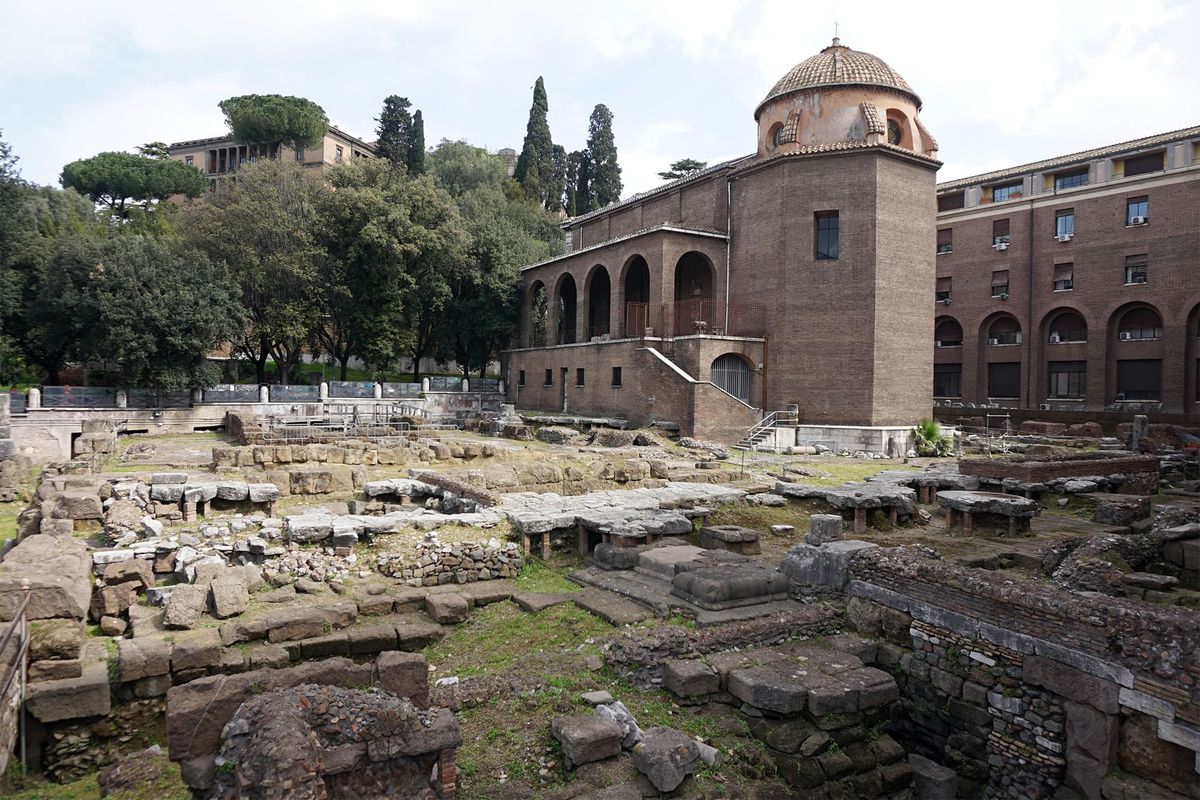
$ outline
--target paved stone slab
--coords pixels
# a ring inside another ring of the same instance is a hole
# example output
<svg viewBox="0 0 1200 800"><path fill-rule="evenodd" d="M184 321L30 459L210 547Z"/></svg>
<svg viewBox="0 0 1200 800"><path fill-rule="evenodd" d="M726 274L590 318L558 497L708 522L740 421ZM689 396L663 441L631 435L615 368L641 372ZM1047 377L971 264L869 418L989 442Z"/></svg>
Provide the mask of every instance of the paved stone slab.
<svg viewBox="0 0 1200 800"><path fill-rule="evenodd" d="M553 606L571 601L574 593L521 592L513 594L512 598L521 610L527 613L536 613Z"/></svg>
<svg viewBox="0 0 1200 800"><path fill-rule="evenodd" d="M107 663L98 651L89 651L84 659L80 677L46 681L41 683L31 683L27 690L25 708L32 716L45 723L107 715L111 709L110 689Z"/></svg>
<svg viewBox="0 0 1200 800"><path fill-rule="evenodd" d="M466 621L470 605L466 597L457 593L440 593L427 595L425 603L427 612L439 624L458 624Z"/></svg>
<svg viewBox="0 0 1200 800"><path fill-rule="evenodd" d="M677 696L685 698L707 695L720 690L720 680L715 670L701 659L672 659L664 664L664 686Z"/></svg>
<svg viewBox="0 0 1200 800"><path fill-rule="evenodd" d="M646 608L635 602L606 591L592 588L573 594L572 599L578 607L616 626L621 626L639 622L649 617L650 613Z"/></svg>

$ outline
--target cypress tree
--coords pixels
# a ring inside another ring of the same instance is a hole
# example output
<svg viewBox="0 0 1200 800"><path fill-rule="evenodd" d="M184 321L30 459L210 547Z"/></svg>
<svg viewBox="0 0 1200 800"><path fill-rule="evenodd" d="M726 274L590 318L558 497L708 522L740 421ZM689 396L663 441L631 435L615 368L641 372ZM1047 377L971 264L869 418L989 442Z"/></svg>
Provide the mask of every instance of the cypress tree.
<svg viewBox="0 0 1200 800"><path fill-rule="evenodd" d="M591 184L591 161L589 151L575 151L578 158L578 167L575 185L575 202L576 214L580 215L588 213L596 208L594 196Z"/></svg>
<svg viewBox="0 0 1200 800"><path fill-rule="evenodd" d="M579 214L577 203L577 185L581 161L583 155L581 151L573 151L566 156L566 166L564 178L564 207L569 218Z"/></svg>
<svg viewBox="0 0 1200 800"><path fill-rule="evenodd" d="M385 98L381 114L378 119L376 152L379 157L387 160L397 167L407 169L412 138L413 119L409 111L411 104L407 98L393 95Z"/></svg>
<svg viewBox="0 0 1200 800"><path fill-rule="evenodd" d="M553 155L553 144L548 123L548 102L543 79L540 75L534 85L533 96L523 146L514 171L514 177L522 186L530 197L546 205L548 199L546 193L548 179L554 174ZM531 183L528 179L531 168L536 165L536 180ZM530 161L529 153L533 153L534 161Z"/></svg>
<svg viewBox="0 0 1200 800"><path fill-rule="evenodd" d="M408 143L407 160L407 168L410 176L419 176L425 172L425 158L426 154L424 132L423 117L422 113L418 108L413 115L412 119L410 139Z"/></svg>
<svg viewBox="0 0 1200 800"><path fill-rule="evenodd" d="M594 201L594 208L600 208L619 200L622 188L620 167L617 160L617 151L612 130L613 113L603 104L597 104L590 117L587 150L589 158L589 182L590 194Z"/></svg>

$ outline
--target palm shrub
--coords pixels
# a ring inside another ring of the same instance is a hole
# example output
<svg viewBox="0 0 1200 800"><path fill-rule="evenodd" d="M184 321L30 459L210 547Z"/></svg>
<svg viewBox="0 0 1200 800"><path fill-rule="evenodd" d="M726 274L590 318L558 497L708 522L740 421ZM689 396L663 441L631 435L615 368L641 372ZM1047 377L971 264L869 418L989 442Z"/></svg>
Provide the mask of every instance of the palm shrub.
<svg viewBox="0 0 1200 800"><path fill-rule="evenodd" d="M952 445L951 440L941 432L940 427L935 421L926 418L911 430L914 441L914 448L919 456L944 456L950 453Z"/></svg>

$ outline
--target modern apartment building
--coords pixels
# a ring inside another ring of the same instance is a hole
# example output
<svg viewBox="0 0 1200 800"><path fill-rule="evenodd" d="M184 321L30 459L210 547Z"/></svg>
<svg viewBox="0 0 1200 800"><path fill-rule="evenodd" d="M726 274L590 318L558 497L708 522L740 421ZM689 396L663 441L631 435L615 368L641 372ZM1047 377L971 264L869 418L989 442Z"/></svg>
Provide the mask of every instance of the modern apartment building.
<svg viewBox="0 0 1200 800"><path fill-rule="evenodd" d="M267 155L266 150L258 145L236 142L230 134L224 136L178 142L169 146L169 153L171 157L202 170L209 178L215 181L221 176L233 173L246 164ZM293 159L307 167L317 168L358 158L375 157L374 145L357 138L331 125L319 147L298 149L283 147L278 155L282 158Z"/></svg>
<svg viewBox="0 0 1200 800"><path fill-rule="evenodd" d="M934 353L934 403L1068 410L1156 410L1194 414L1200 407L1200 126L938 184Z"/></svg>

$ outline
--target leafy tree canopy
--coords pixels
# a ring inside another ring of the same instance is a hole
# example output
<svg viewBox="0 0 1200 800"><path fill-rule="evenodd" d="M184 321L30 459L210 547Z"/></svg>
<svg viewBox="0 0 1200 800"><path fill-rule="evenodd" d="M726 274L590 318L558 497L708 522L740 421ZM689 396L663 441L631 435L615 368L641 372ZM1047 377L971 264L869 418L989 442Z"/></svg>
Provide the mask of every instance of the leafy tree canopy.
<svg viewBox="0 0 1200 800"><path fill-rule="evenodd" d="M381 115L378 119L376 153L379 158L384 159L396 166L407 169L413 134L413 119L410 112L411 102L405 97L392 95L384 99Z"/></svg>
<svg viewBox="0 0 1200 800"><path fill-rule="evenodd" d="M318 147L329 128L329 121L323 109L315 103L305 98L272 94L268 95L245 95L228 98L219 104L233 137L241 142L267 145L275 149L284 145L295 148Z"/></svg>
<svg viewBox="0 0 1200 800"><path fill-rule="evenodd" d="M146 205L179 194L194 198L204 192L208 185L206 178L195 168L171 159L166 160L122 152L104 152L90 158L78 160L65 166L60 179L63 186L90 197L93 201L107 206L113 214L120 218L128 217L128 207L131 202Z"/></svg>
<svg viewBox="0 0 1200 800"><path fill-rule="evenodd" d="M671 163L667 170L658 173L659 177L668 180L675 180L683 178L707 168L707 162L697 160L689 158L684 158Z"/></svg>
<svg viewBox="0 0 1200 800"><path fill-rule="evenodd" d="M153 158L162 159L170 158L169 147L166 143L158 141L153 141L137 147L137 151L141 155Z"/></svg>
<svg viewBox="0 0 1200 800"><path fill-rule="evenodd" d="M429 155L429 171L440 186L454 196L459 196L479 186L502 184L506 179L506 170L503 160L482 148L478 148L462 140L452 141L443 139Z"/></svg>
<svg viewBox="0 0 1200 800"><path fill-rule="evenodd" d="M612 128L613 116L610 110L603 104L597 104L594 109L589 120L589 134L587 144L587 150L589 161L589 189L595 204L592 208L601 208L619 200L622 189L621 170L617 160L617 150Z"/></svg>

